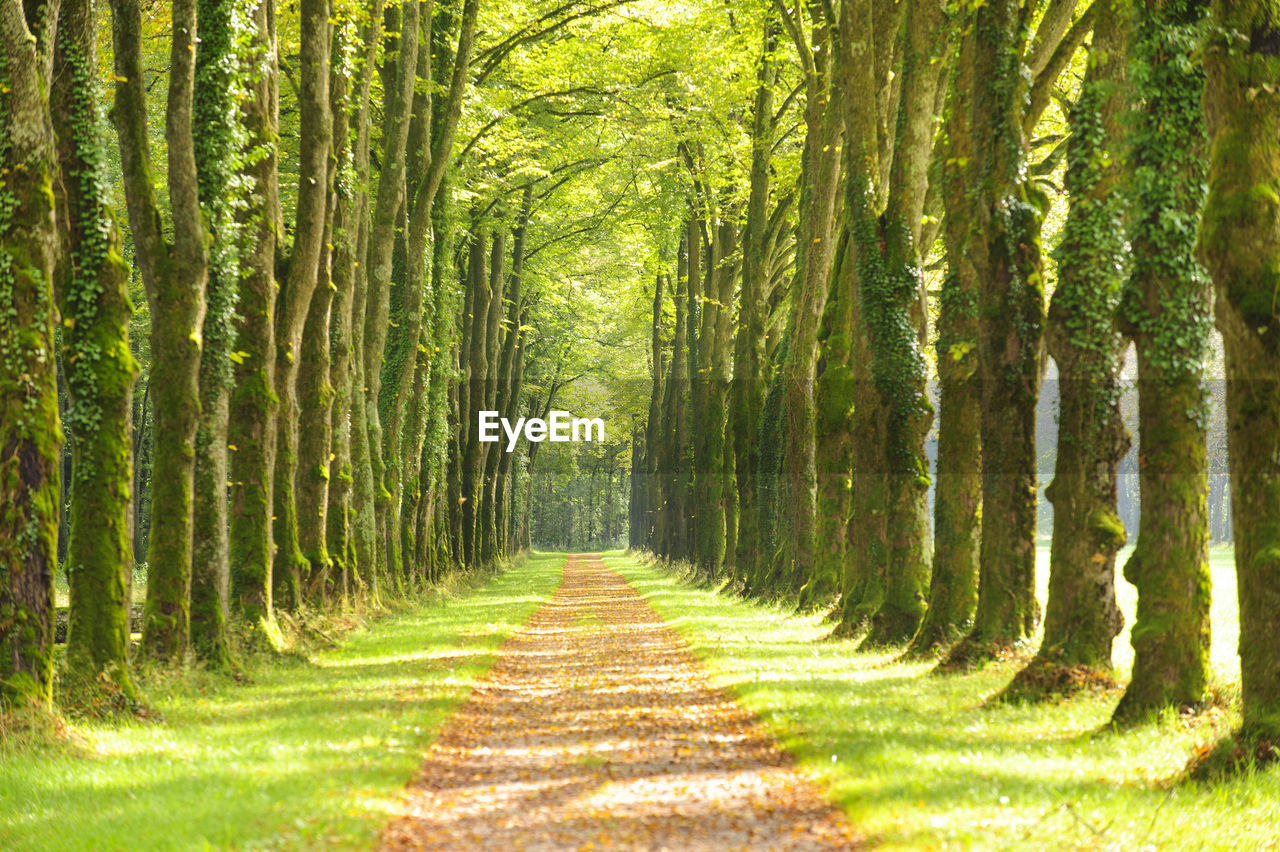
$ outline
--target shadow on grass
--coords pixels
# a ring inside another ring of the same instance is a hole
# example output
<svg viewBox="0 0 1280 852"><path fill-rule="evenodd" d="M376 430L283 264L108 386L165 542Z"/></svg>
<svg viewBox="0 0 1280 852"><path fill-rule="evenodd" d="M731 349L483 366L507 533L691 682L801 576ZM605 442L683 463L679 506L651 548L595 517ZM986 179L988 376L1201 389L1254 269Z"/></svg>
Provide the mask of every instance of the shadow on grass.
<svg viewBox="0 0 1280 852"><path fill-rule="evenodd" d="M611 557L607 562L626 577L687 640L725 686L758 715L874 843L894 848L1067 849L1090 848L1230 849L1260 848L1259 837L1275 838L1273 827L1280 819L1280 771L1274 770L1210 787L1174 784L1199 744L1214 740L1231 725L1233 714L1193 724L1177 718L1119 733L1104 728L1119 693L1089 694L1053 705L982 705L1014 675L1014 665L998 664L964 674L928 678L931 662L895 661L893 651L859 653L855 641L827 638L830 628L821 618L684 585L654 568L623 557Z"/></svg>
<svg viewBox="0 0 1280 852"><path fill-rule="evenodd" d="M154 849L270 849L363 848L373 843L393 804L443 722L493 661L497 648L559 585L563 556L536 556L462 597L439 601L385 618L308 662L264 664L250 684L221 686L209 692L178 686L155 702L166 720L161 724L86 725L94 754L88 758L45 752L10 755L0 765L0 847L7 850Z"/></svg>

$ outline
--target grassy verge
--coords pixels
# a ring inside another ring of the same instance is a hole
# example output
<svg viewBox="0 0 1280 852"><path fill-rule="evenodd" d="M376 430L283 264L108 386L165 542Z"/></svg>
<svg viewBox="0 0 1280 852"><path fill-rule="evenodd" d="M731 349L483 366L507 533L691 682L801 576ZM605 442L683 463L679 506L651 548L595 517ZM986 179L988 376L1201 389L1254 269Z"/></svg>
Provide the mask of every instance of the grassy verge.
<svg viewBox="0 0 1280 852"><path fill-rule="evenodd" d="M493 661L496 648L558 587L564 557L538 554L474 589L460 588L432 602L382 619L309 660L282 658L257 666L246 686L208 677L148 685L147 702L164 717L162 722L86 723L73 727L74 747L0 748L0 847L6 850L293 849L369 848L440 725Z"/></svg>
<svg viewBox="0 0 1280 852"><path fill-rule="evenodd" d="M637 559L613 553L605 561L648 597L654 607L684 635L720 682L755 712L877 847L890 849L1165 850L1280 849L1280 769L1209 786L1176 782L1195 749L1213 742L1237 720L1234 711L1209 711L1194 719L1174 719L1121 734L1101 731L1119 695L1087 696L1050 706L984 708L982 704L1014 674L1010 666L994 666L966 676L930 677L927 665L897 663L891 654L858 654L851 642L825 639L830 627L820 620L691 586ZM1215 642L1215 664L1224 668L1222 648Z"/></svg>

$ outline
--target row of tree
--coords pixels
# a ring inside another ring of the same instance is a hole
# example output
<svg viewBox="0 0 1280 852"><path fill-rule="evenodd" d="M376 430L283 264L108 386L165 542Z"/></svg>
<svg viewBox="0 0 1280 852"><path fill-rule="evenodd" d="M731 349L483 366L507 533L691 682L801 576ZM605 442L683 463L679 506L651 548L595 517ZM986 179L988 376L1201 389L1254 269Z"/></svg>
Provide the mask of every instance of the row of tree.
<svg viewBox="0 0 1280 852"><path fill-rule="evenodd" d="M1065 690L1111 668L1112 644L1123 624L1115 599L1115 566L1127 532L1117 513L1117 471L1131 441L1119 412L1125 347L1136 346L1141 514L1135 549L1122 570L1139 592L1133 675L1114 717L1125 722L1204 700L1208 673L1209 601L1205 365L1215 309L1224 349L1246 739L1280 742L1280 648L1275 617L1280 598L1280 314L1277 307L1280 74L1276 9L1266 2L1007 0L957 6L937 0L776 3L760 18L755 93L730 114L750 137L751 165L735 173L704 154L696 137L680 141L679 156L687 171L684 222L668 239L680 247L653 289L650 407L634 456L631 545L695 564L704 577L728 577L748 594L789 597L809 606L836 600L842 630L865 631L866 645L905 645L911 655L943 654L943 668L973 665L1028 643L1042 619L1034 582L1037 497L1036 409L1047 353L1057 364L1060 388L1049 588L1040 650L1005 692L1018 698ZM794 184L777 165L793 102L801 101L802 157ZM936 417L928 391L930 339L939 388L936 490L931 523L926 438ZM1042 249L1047 220L1059 238L1051 258Z"/></svg>
<svg viewBox="0 0 1280 852"><path fill-rule="evenodd" d="M159 663L181 662L191 653L215 668L232 665L233 632L258 643L276 641L276 612L377 602L427 585L452 568L493 563L528 541L527 453L518 457L476 437L478 410L548 409L564 382L553 378L565 348L554 340L526 352L529 311L537 299L523 286L529 216L559 185L545 172L485 188L488 172L455 168L485 134L482 127L460 155L455 149L465 102L516 51L601 8L579 3L530 11L478 47L479 0L454 3L306 0L284 9L271 0L178 0L153 8L132 0L110 3L110 72L98 61L99 20L91 0L27 4L5 1L0 61L0 381L4 519L0 542L0 682L4 696L51 696L61 488L59 457L64 434L71 447L63 560L69 591L65 692L102 689L132 697L130 634L134 517L148 515L140 654ZM148 446L136 446L132 421L139 364L129 340L133 295L146 300ZM109 78L113 89L109 131L98 98ZM529 359L551 380L522 386ZM122 197L128 217L118 225L111 205ZM142 448L146 475L135 478L134 459ZM479 190L455 190L455 173ZM65 413L59 417L59 381L65 384Z"/></svg>

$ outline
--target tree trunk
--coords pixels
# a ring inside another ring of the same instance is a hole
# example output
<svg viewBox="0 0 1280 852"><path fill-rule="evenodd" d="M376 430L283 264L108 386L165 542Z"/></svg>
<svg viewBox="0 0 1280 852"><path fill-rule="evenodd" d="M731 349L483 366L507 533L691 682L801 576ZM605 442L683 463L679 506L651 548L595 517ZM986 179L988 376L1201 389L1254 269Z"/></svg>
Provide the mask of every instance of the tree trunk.
<svg viewBox="0 0 1280 852"><path fill-rule="evenodd" d="M256 201L246 214L247 249L243 259L236 318L235 358L228 428L228 449L230 458L229 545L232 590L239 616L260 635L272 616L273 482L277 428L274 372L276 295L275 260L280 221L277 169L277 88L275 20L273 0L260 0L253 5L251 49L256 71L243 112L254 155L244 167L245 177L251 182L250 197Z"/></svg>
<svg viewBox="0 0 1280 852"><path fill-rule="evenodd" d="M877 424L866 406L855 406L859 380L854 371L854 338L857 322L855 261L847 239L838 248L818 339L821 353L816 377L814 427L821 439L814 454L817 474L817 529L814 563L799 594L801 606L825 606L843 586L845 612L851 616L856 595L851 592L862 584L851 578L866 579L861 570L878 550L872 538L848 542L852 505L856 492L854 472L855 434L862 445L873 446L878 436ZM858 518L861 532L871 531L875 519L883 519L882 510L870 508ZM865 486L869 481L870 471L858 471L857 486Z"/></svg>
<svg viewBox="0 0 1280 852"><path fill-rule="evenodd" d="M200 415L199 381L208 263L208 237L200 211L192 127L196 40L196 0L175 0L172 9L172 33L165 135L168 157L168 185L174 243L167 245L152 175L142 62L141 10L137 0L112 0L112 19L116 82L114 117L120 144L126 198L137 260L150 302L153 394L155 411L152 504L164 510L153 515L149 532L147 598L142 647L147 656L164 661L181 661L189 644L195 444Z"/></svg>
<svg viewBox="0 0 1280 852"><path fill-rule="evenodd" d="M930 571L928 503L929 465L924 446L934 415L927 391L927 365L921 349L926 320L921 269L927 247L920 247L921 224L936 126L934 108L945 62L948 25L943 4L935 0L911 4L906 12L904 45L891 165L888 170L886 211L882 217L873 217L871 209L851 214L851 242L858 256L862 287L861 314L871 351L871 375L883 416L885 438L878 463L884 473L885 507L885 596L872 618L868 644L898 644L912 640L923 618ZM868 199L868 192L855 192L850 202Z"/></svg>
<svg viewBox="0 0 1280 852"><path fill-rule="evenodd" d="M280 404L277 412L278 436L273 494L275 510L273 584L276 603L294 611L303 604L302 581L311 564L300 543L298 479L301 400L302 392L313 398L327 394L327 368L313 375L320 387L299 387L300 360L320 352L318 345L311 354L303 350L303 335L320 274L322 257L327 265L325 241L329 220L329 194L333 145L329 92L329 63L332 38L329 0L303 0L300 7L300 78L299 103L300 138L299 177L295 233L286 279L279 294L280 310L276 317L277 340L275 385ZM323 535L308 535L319 564L327 560ZM321 346L326 346L323 356L327 361L327 322ZM321 476L319 468L303 472L303 476ZM319 512L322 502L307 508ZM305 522L314 525L316 517L309 517Z"/></svg>
<svg viewBox="0 0 1280 852"><path fill-rule="evenodd" d="M1035 698L1068 692L1110 672L1113 641L1124 623L1115 598L1115 555L1127 538L1117 512L1117 472L1130 443L1121 417L1119 376L1123 344L1114 322L1126 252L1123 228L1124 212L1120 189L1128 32L1127 11L1112 8L1099 17L1082 91L1072 110L1066 182L1072 204L1058 252L1060 277L1050 308L1046 341L1060 371L1059 433L1055 477L1045 494L1055 507L1044 637L1036 657L1003 692L1009 698Z"/></svg>
<svg viewBox="0 0 1280 852"><path fill-rule="evenodd" d="M788 528L788 535L779 537L781 571L794 589L806 583L815 566L817 472L815 458L815 413L814 384L817 372L819 328L826 302L835 247L835 212L837 204L843 124L841 107L832 79L832 52L835 21L814 20L811 47L798 30L790 34L805 59L806 135L803 156L797 237L796 280L788 326L789 334L788 357L782 368L784 458L782 468L785 477L780 502L782 520Z"/></svg>
<svg viewBox="0 0 1280 852"><path fill-rule="evenodd" d="M59 460L63 438L59 424L54 329L56 314L52 288L59 245L53 194L58 161L47 99L54 34L41 26L57 20L57 2L41 9L44 14L29 23L18 0L4 0L0 7L0 72L6 84L0 91L0 317L0 348L5 361L0 367L0 700L34 700L49 705L53 679L53 607L60 494Z"/></svg>
<svg viewBox="0 0 1280 852"><path fill-rule="evenodd" d="M60 9L51 100L53 127L58 143L62 191L56 203L62 207L68 254L59 273L63 358L70 408L66 423L74 437L67 570L70 594L66 660L72 689L99 690L101 676L131 698L134 694L128 666L129 616L129 581L131 577L132 391L140 369L129 348L128 329L132 308L128 294L130 271L121 254L121 239L105 192L107 163L97 138L105 129L96 96L96 26L90 0L67 0Z"/></svg>
<svg viewBox="0 0 1280 852"><path fill-rule="evenodd" d="M230 573L227 504L229 407L232 378L232 349L240 273L240 223L237 200L230 189L234 184L236 162L237 82L232 73L236 37L232 3L227 0L199 0L197 12L200 36L196 54L193 124L200 199L210 230L210 264L203 329L200 374L200 421L197 433L193 501L191 612L192 646L198 656L217 669L230 666L227 626Z"/></svg>
<svg viewBox="0 0 1280 852"><path fill-rule="evenodd" d="M761 558L757 521L759 446L757 442L761 409L767 385L765 356L769 205L771 184L770 161L776 130L773 91L779 71L773 55L777 42L777 21L771 16L766 18L752 114L752 154L749 193L742 242L742 273L735 347L730 423L733 434L733 467L736 474L738 528L733 556L735 580L742 582L754 574Z"/></svg>
<svg viewBox="0 0 1280 852"><path fill-rule="evenodd" d="M1143 720L1167 708L1196 705L1203 700L1208 673L1210 586L1208 547L1206 425L1208 414L1202 383L1211 320L1209 283L1194 255L1194 228L1204 199L1203 71L1191 55L1199 49L1200 22L1208 3L1169 3L1153 0L1138 12L1134 27L1135 93L1145 105L1131 136L1134 195L1131 275L1123 291L1119 315L1123 329L1133 337L1138 355L1141 516L1136 547L1124 567L1124 576L1138 588L1137 617L1130 637L1136 654L1132 677L1113 719L1125 723Z"/></svg>
<svg viewBox="0 0 1280 852"><path fill-rule="evenodd" d="M1280 607L1280 373L1280 316L1276 304L1278 256L1276 193L1280 191L1280 158L1274 145L1280 120L1280 61L1276 57L1277 23L1268 4L1218 2L1213 4L1218 33L1251 33L1247 42L1214 42L1207 55L1206 119L1213 142L1201 252L1216 285L1217 323L1223 334L1228 373L1227 394L1236 569L1238 578L1243 715L1241 741L1274 746L1280 742L1280 638L1273 626Z"/></svg>
<svg viewBox="0 0 1280 852"><path fill-rule="evenodd" d="M391 494L385 488L382 423L379 403L381 396L383 363L390 317L390 285L393 275L392 260L396 231L406 197L406 157L420 44L419 3L408 3L397 9L400 19L391 85L384 94L384 130L380 173L365 267L368 304L364 313L363 356L364 408L374 501L370 509L379 564L375 573L389 571L386 531Z"/></svg>
<svg viewBox="0 0 1280 852"><path fill-rule="evenodd" d="M970 630L977 603L981 525L982 486L980 425L981 409L981 385L977 375L979 278L969 253L969 241L981 238L974 231L974 199L970 191L975 160L970 114L974 80L972 54L976 47L970 26L962 37L955 77L950 89L942 193L945 205L944 236L948 273L942 284L938 310L936 356L939 378L940 405L934 513L934 550L926 615L907 651L912 656L927 656L946 649Z"/></svg>
<svg viewBox="0 0 1280 852"><path fill-rule="evenodd" d="M487 235L481 230L474 234L469 253L467 287L470 292L468 300L470 330L467 336L468 350L465 354L466 408L460 411L465 433L465 449L462 457L461 482L463 564L469 568L478 565L480 544L477 539L479 511L478 499L483 477L483 457L478 436L478 411L484 407L484 378L487 372L486 328L490 295L490 289L485 272Z"/></svg>
<svg viewBox="0 0 1280 852"><path fill-rule="evenodd" d="M980 548L979 598L973 631L950 651L948 666L959 666L992 658L1002 649L1022 644L1033 634L1040 614L1034 586L1037 489L1035 442L1035 412L1040 380L1044 304L1039 242L1042 198L1035 195L1026 172L1026 141L1023 137L1020 8L1014 0L1001 0L981 6L976 13L973 75L986 86L973 100L972 125L976 138L991 141L975 147L979 185L983 188L975 215L976 237L968 244L979 278L979 370L982 392L983 533Z"/></svg>
<svg viewBox="0 0 1280 852"><path fill-rule="evenodd" d="M491 248L489 280L489 296L484 328L486 346L485 361L486 365L482 409L496 411L503 332L506 246L506 231L499 230L494 235ZM480 564L491 564L496 557L496 539L494 493L498 456L502 451L500 443L484 443L480 450L481 459L478 470L477 491L473 498L479 501L480 513L477 520L478 526L479 558Z"/></svg>
<svg viewBox="0 0 1280 852"><path fill-rule="evenodd" d="M655 287L652 301L650 363L652 381L647 420L644 431L644 457L642 461L633 454L633 505L631 536L632 547L643 546L657 552L655 532L660 511L662 490L658 478L665 474L658 449L663 426L664 375L664 359L662 337L664 324L663 295L664 273L654 275Z"/></svg>

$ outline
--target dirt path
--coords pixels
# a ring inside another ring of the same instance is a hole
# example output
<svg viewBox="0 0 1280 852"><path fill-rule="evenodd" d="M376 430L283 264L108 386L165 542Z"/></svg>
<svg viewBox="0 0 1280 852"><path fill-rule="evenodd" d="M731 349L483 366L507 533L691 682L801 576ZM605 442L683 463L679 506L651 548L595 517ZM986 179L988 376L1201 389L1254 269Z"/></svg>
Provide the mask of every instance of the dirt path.
<svg viewBox="0 0 1280 852"><path fill-rule="evenodd" d="M684 642L631 586L594 556L570 556L560 590L504 647L494 668L445 727L407 791L401 812L382 833L383 849L577 850L615 848L657 850L821 850L855 848L855 833L745 710L714 688Z"/></svg>

